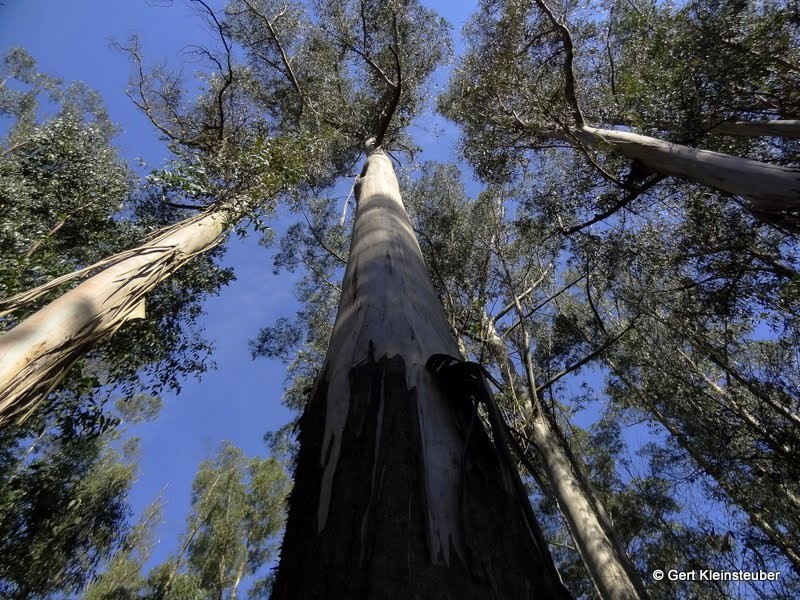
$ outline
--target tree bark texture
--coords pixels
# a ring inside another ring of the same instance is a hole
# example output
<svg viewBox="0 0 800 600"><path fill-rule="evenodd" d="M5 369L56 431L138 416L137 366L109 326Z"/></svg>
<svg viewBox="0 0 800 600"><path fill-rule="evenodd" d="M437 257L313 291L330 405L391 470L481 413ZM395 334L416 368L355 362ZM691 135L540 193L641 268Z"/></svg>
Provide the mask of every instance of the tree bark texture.
<svg viewBox="0 0 800 600"><path fill-rule="evenodd" d="M544 473L575 545L600 597L606 600L639 600L646 597L645 588L629 559L622 544L615 538L611 522L603 508L592 494L587 482L581 480L579 467L570 457L552 428L550 421L542 412L543 408L538 403L532 406L533 410L525 430L538 452ZM505 345L497 332L493 321L488 315L484 315L484 327L490 352L499 365L504 383L511 388L519 399L531 399L531 393L522 385Z"/></svg>
<svg viewBox="0 0 800 600"><path fill-rule="evenodd" d="M735 136L756 137L780 137L788 139L800 139L800 120L763 120L761 121L725 121L714 127L709 132L713 134Z"/></svg>
<svg viewBox="0 0 800 600"><path fill-rule="evenodd" d="M241 214L241 208L233 201L202 212L171 227L158 236L133 250L121 253L120 259L53 301L0 336L0 428L14 419L23 421L59 382L71 366L97 343L117 330L129 319L143 317L142 309L145 296L157 285L194 257L213 248L219 243L230 222Z"/></svg>
<svg viewBox="0 0 800 600"><path fill-rule="evenodd" d="M357 211L340 305L326 360L300 423L300 449L282 551L272 598L276 600L303 598L459 599L512 598L568 598L547 550L531 531L509 473L467 399L459 403L445 393L424 366L435 352L458 356L458 350L430 280L402 202L390 159L379 149L370 154L356 189Z"/></svg>
<svg viewBox="0 0 800 600"><path fill-rule="evenodd" d="M796 223L800 209L800 171L767 163L671 143L655 138L628 132L584 126L571 132L573 136L585 145L601 151L607 150L641 163L655 172L687 179L718 190L747 199L755 215L787 216Z"/></svg>

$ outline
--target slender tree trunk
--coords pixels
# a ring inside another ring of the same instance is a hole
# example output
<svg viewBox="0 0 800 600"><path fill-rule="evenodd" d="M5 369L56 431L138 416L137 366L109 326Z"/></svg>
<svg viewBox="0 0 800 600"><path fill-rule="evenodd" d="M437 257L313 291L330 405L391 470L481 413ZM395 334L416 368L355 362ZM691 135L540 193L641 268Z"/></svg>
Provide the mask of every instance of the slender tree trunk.
<svg viewBox="0 0 800 600"><path fill-rule="evenodd" d="M159 236L131 251L121 253L120 259L68 292L57 298L0 337L0 428L13 419L24 420L59 382L73 363L102 339L112 334L129 319L143 317L144 297L157 285L197 255L208 251L219 243L230 222L237 220L243 211L239 203L232 201L193 216L168 229Z"/></svg>
<svg viewBox="0 0 800 600"><path fill-rule="evenodd" d="M720 487L728 496L749 518L752 524L762 530L774 545L787 557L795 571L800 575L800 552L798 552L794 532L790 531L788 536L777 527L774 520L751 502L741 496L741 484L731 480L723 468L708 461L694 446L691 442L658 408L634 383L630 381L611 359L604 359L611 370L637 397L642 404L670 434L678 444Z"/></svg>
<svg viewBox="0 0 800 600"><path fill-rule="evenodd" d="M800 139L800 120L764 120L760 121L726 121L712 128L709 133L723 135L753 137L780 137L790 139Z"/></svg>
<svg viewBox="0 0 800 600"><path fill-rule="evenodd" d="M748 159L671 143L655 138L628 132L584 126L570 133L582 143L599 150L607 150L639 162L656 172L688 179L715 189L745 198L749 201L754 213L761 218L771 217L797 224L800 207L800 171L771 164Z"/></svg>
<svg viewBox="0 0 800 600"><path fill-rule="evenodd" d="M459 354L430 280L404 208L390 159L379 149L369 155L356 191L357 212L339 309L326 360L300 423L300 450L273 599L424 598L568 598L547 550L526 519L520 497L514 492L513 477L504 467L466 397L457 403L424 368L432 353Z"/></svg>
<svg viewBox="0 0 800 600"><path fill-rule="evenodd" d="M238 600L238 589L244 575L244 573L248 563L248 555L246 547L242 559L236 571L236 575L232 584L229 599L232 600ZM249 538L249 531L246 537Z"/></svg>
<svg viewBox="0 0 800 600"><path fill-rule="evenodd" d="M550 421L543 413L541 403L532 403L532 411L525 431L538 451L546 477L577 549L601 598L605 600L637 600L646 597L645 587L629 559L622 544L615 538L611 522L598 500L593 495L587 482L580 477L580 469L553 430ZM504 382L521 399L532 399L531 393L521 382L505 345L497 332L492 319L484 314L484 329L491 353L500 366Z"/></svg>

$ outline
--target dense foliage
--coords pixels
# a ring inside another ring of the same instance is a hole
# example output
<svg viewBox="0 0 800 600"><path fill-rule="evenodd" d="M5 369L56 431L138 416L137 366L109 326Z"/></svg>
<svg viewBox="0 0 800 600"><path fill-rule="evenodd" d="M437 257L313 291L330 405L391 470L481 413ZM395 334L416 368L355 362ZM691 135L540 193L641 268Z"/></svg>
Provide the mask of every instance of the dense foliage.
<svg viewBox="0 0 800 600"><path fill-rule="evenodd" d="M596 595L529 432L533 419L543 415L556 433L583 491L608 520L652 598L796 597L800 592L800 415L798 210L789 206L766 211L744 198L686 178L671 177L606 145L585 143L576 134L590 125L797 169L797 136L743 134L735 123L796 120L800 115L800 18L792 2L715 2L484 0L464 32L467 45L439 107L461 127L463 155L486 186L470 195L456 165L412 164L401 176L405 202L440 300L465 358L482 363L501 383L496 395L517 445L540 519L565 582L577 598ZM329 187L347 191L366 144L413 156L414 142L405 129L427 106L425 80L450 53L446 22L416 2L279 3L268 0L233 0L219 13L197 1L219 50L197 50L209 69L196 102L172 72L145 69L137 41L126 45L135 67L131 96L170 144L172 163L139 186L113 149L114 129L93 92L40 74L22 49L5 55L0 110L13 121L0 158L0 297L10 296L128 248L152 231L231 198L247 198L248 214L258 226L284 198L298 219L280 241L273 270L304 273L296 294L305 304L293 320L286 315L254 336L251 353L288 363L286 403L300 412L324 359L340 294L338 282L348 257L346 221ZM131 527L125 497L136 472L132 458L113 451L114 426L140 418L124 402L154 406L158 392L208 368L210 346L201 333L202 300L232 278L215 252L196 259L148 297L148 319L131 323L89 353L41 412L19 427L2 430L0 453L0 592L14 599L78 592L104 562L105 570L85 591L85 599L234 598L247 586L257 598L269 594L268 565L281 524L288 479L275 459L248 459L233 446L224 446L197 474L185 533L169 561L147 570L158 503ZM653 569L780 570L777 582L652 581ZM57 113L40 120L36 102L49 93ZM38 305L0 320L6 329ZM105 403L120 395L124 403L111 410Z"/></svg>
<svg viewBox="0 0 800 600"><path fill-rule="evenodd" d="M283 524L285 499L290 487L290 481L281 463L275 459L247 458L240 449L228 443L222 445L213 459L206 460L200 465L192 487L192 505L185 530L174 553L163 563L152 567L145 576L143 568L153 544L152 534L158 514L158 504L151 505L140 522L127 538L122 550L111 560L106 571L89 586L83 596L84 600L139 599L159 599L163 600L237 598L239 588L249 588L249 598L267 598L270 587L271 574L267 569L275 551L276 537Z"/></svg>

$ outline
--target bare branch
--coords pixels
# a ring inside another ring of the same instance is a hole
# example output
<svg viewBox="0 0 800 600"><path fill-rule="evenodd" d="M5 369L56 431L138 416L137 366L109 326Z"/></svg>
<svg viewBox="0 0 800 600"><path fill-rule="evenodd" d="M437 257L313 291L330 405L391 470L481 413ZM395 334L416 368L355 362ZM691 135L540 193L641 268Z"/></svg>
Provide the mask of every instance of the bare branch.
<svg viewBox="0 0 800 600"><path fill-rule="evenodd" d="M308 217L305 212L305 210L301 210L301 211L311 233L317 243L329 254L343 265L347 265L347 260L342 256L327 245L320 236Z"/></svg>
<svg viewBox="0 0 800 600"><path fill-rule="evenodd" d="M125 92L126 96L146 115L151 122L159 131L170 139L184 145L192 145L191 141L179 135L172 131L160 122L156 116L147 98L146 84L148 77L144 72L143 62L141 56L138 45L138 41L134 38L131 46L127 47L115 42L111 45L117 49L128 53L132 57L137 74L137 79L135 85L137 89L139 99L135 98L129 88Z"/></svg>
<svg viewBox="0 0 800 600"><path fill-rule="evenodd" d="M12 153L18 149L23 147L29 144L32 140L28 139L21 142L16 143L1 151L0 152L0 158L8 154Z"/></svg>
<svg viewBox="0 0 800 600"><path fill-rule="evenodd" d="M581 281L586 275L584 274L567 284L555 293L543 301L538 304L526 313L524 314L524 318L527 319L540 309ZM519 326L521 321L518 320L505 331L502 336L504 338L508 336L515 328Z"/></svg>
<svg viewBox="0 0 800 600"><path fill-rule="evenodd" d="M231 48L226 38L222 25L214 12L204 0L190 0L201 5L214 23L221 41L225 50L226 67L224 69L219 61L206 50L206 54L219 66L221 72L226 71L221 88L217 91L218 118L219 120L217 138L221 142L224 138L225 115L224 102L224 95L228 88L232 85L234 77L232 63L232 55Z"/></svg>
<svg viewBox="0 0 800 600"><path fill-rule="evenodd" d="M347 48L365 60L365 61L390 87L395 88L397 84L389 78L380 66L365 52L353 46L354 47Z"/></svg>
<svg viewBox="0 0 800 600"><path fill-rule="evenodd" d="M663 175L657 175L637 188L629 192L618 202L612 207L596 215L589 220L583 223L566 228L560 230L566 235L570 235L594 224L604 220L627 206L640 195L667 177Z"/></svg>
<svg viewBox="0 0 800 600"><path fill-rule="evenodd" d="M608 27L606 35L605 44L610 67L610 85L612 94L616 101L617 97L616 84L615 67L613 55L610 45L610 38L612 30L614 7L612 6L610 10L609 17Z"/></svg>
<svg viewBox="0 0 800 600"><path fill-rule="evenodd" d="M536 3L551 22L558 33L565 51L565 55L563 68L564 72L565 96L572 109L575 125L579 127L584 125L585 123L577 98L576 91L576 83L573 66L574 58L574 48L570 31L562 21L556 18L548 4L543 0L536 0Z"/></svg>
<svg viewBox="0 0 800 600"><path fill-rule="evenodd" d="M174 207L172 208L187 209L196 210L200 211L204 210L208 207L206 206L191 205L187 204L175 203L169 201L163 200L162 203L167 206Z"/></svg>
<svg viewBox="0 0 800 600"><path fill-rule="evenodd" d="M519 302L531 293L543 282L552 266L552 264L542 272L541 276L524 291L517 295L515 299L507 305L496 315L492 319L494 323L495 323L509 312L515 307L517 302Z"/></svg>
<svg viewBox="0 0 800 600"><path fill-rule="evenodd" d="M287 11L288 5L271 20L264 14L251 4L249 0L242 0L253 13L265 22L273 41L276 45L288 77L292 85L299 96L301 103L300 112L302 113L303 108L306 99L284 47L280 41L274 26L275 21Z"/></svg>
<svg viewBox="0 0 800 600"><path fill-rule="evenodd" d="M633 327L635 320L634 318L622 332L612 338L608 339L604 342L596 349L581 359L577 361L552 377L546 382L542 384L536 389L537 395L541 393L553 385L559 380L565 376L577 370L601 354L602 352L615 343L621 338Z"/></svg>
<svg viewBox="0 0 800 600"><path fill-rule="evenodd" d="M339 294L341 294L341 290L340 286L332 282L323 274L318 270L308 261L304 258L301 258L302 262L311 273L319 280L326 284L333 289Z"/></svg>

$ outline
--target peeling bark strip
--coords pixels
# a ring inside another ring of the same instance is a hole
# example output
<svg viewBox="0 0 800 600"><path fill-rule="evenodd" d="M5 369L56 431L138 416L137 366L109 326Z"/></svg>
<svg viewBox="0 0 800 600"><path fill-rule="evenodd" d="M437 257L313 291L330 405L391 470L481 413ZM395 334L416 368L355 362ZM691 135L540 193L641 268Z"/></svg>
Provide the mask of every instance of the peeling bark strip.
<svg viewBox="0 0 800 600"><path fill-rule="evenodd" d="M447 400L425 368L426 359L436 353L457 355L457 349L433 288L404 208L390 159L379 149L369 156L356 193L358 206L340 304L326 362L300 424L300 451L273 599L321 598L564 598L568 596L530 534L519 500L486 434L478 427L469 434L471 419Z"/></svg>
<svg viewBox="0 0 800 600"><path fill-rule="evenodd" d="M142 306L145 297L154 287L196 256L216 246L229 225L243 210L236 201L229 201L223 205L196 215L177 224L135 250L122 253L122 258L50 303L20 323L0 337L0 428L14 419L24 420L59 382L71 366L86 352L102 339L114 333L128 320L143 317Z"/></svg>
<svg viewBox="0 0 800 600"><path fill-rule="evenodd" d="M688 179L715 189L746 198L757 213L773 215L791 214L795 220L800 209L800 171L771 164L711 151L697 149L634 133L585 126L570 133L581 142L598 150L607 149L626 157L640 162L656 172Z"/></svg>

